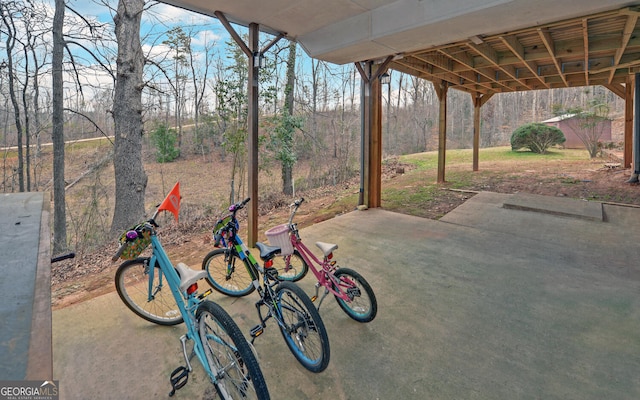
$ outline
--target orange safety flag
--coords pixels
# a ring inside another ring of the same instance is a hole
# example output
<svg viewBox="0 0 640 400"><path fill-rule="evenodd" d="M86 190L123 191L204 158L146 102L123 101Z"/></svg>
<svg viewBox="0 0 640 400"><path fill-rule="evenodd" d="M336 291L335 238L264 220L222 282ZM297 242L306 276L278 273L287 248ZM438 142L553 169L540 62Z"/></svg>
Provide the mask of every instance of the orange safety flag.
<svg viewBox="0 0 640 400"><path fill-rule="evenodd" d="M165 210L171 212L174 216L176 221L178 221L179 212L180 206L180 200L181 198L179 190L179 182L177 182L173 188L166 197L163 201L158 208L158 211L162 211Z"/></svg>

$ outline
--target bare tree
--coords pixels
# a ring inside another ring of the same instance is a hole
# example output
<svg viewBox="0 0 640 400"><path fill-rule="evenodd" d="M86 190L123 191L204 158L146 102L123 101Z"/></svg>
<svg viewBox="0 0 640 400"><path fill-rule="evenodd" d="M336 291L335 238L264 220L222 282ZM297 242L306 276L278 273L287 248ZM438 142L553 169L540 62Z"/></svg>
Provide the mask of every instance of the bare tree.
<svg viewBox="0 0 640 400"><path fill-rule="evenodd" d="M299 122L291 118L294 112L294 92L295 76L296 54L296 42L291 41L289 47L289 55L287 61L285 95L285 103L281 135L282 147L280 153L280 158L282 166L282 175L283 193L289 195L293 195L293 186L292 171L296 158L293 149L293 132L302 125Z"/></svg>
<svg viewBox="0 0 640 400"><path fill-rule="evenodd" d="M9 93L14 112L14 118L17 136L18 158L18 164L17 171L19 183L19 192L25 192L24 177L24 169L23 146L22 141L24 136L20 107L16 92L16 77L14 63L14 55L13 53L17 40L16 36L18 32L15 23L14 16L21 11L16 9L17 5L15 2L2 2L0 5L0 16L3 23L6 36L5 47L7 58L8 79Z"/></svg>
<svg viewBox="0 0 640 400"><path fill-rule="evenodd" d="M194 51L190 48L188 53L189 57L189 64L191 72L194 91L194 103L195 145L204 156L204 130L207 128L201 128L200 123L200 116L203 110L208 78L211 67L215 42L211 42L207 41L204 45L203 56L199 64L194 57ZM203 63L202 69L198 67ZM192 31L190 36L194 36Z"/></svg>
<svg viewBox="0 0 640 400"><path fill-rule="evenodd" d="M183 115L184 109L187 77L185 72L189 65L187 56L191 57L191 39L179 25L166 33L168 38L162 43L168 46L173 53L172 58L174 63L173 67L174 77L167 80L173 94L175 103L175 125L178 135L178 147L180 150L182 146L183 126Z"/></svg>
<svg viewBox="0 0 640 400"><path fill-rule="evenodd" d="M47 45L46 39L44 39L45 33L49 32L46 27L48 24L44 21L48 17L46 12L39 13L38 21L31 22L31 25L38 25L43 27L41 31L37 32L35 27L31 29L27 28L31 44L30 49L33 62L32 104L33 116L34 116L33 131L35 142L34 162L32 172L33 174L34 190L38 190L38 182L40 161L41 141L40 143L41 135L44 129L41 120L40 93L40 74L43 67L48 60L46 56L46 50L44 56L40 58L38 54L37 47L42 46L46 49Z"/></svg>
<svg viewBox="0 0 640 400"><path fill-rule="evenodd" d="M52 86L53 104L52 127L52 136L54 157L53 166L54 206L54 230L53 253L59 253L65 250L67 246L65 189L64 178L64 132L63 109L63 76L62 72L64 43L63 32L65 9L65 0L55 0L55 12L53 22Z"/></svg>
<svg viewBox="0 0 640 400"><path fill-rule="evenodd" d="M222 146L224 151L224 157L229 153L232 157L231 188L230 203L234 202L241 197L245 187L247 152L246 144L247 140L248 108L248 100L246 91L248 75L248 62L246 56L238 46L230 43L230 61L227 67L220 62L216 81L214 87L217 102L216 107L216 115L223 140Z"/></svg>
<svg viewBox="0 0 640 400"><path fill-rule="evenodd" d="M597 96L587 100L588 108L586 111L580 107L563 108L557 105L554 108L554 114L561 116L561 115L572 118L567 118L567 122L573 131L588 151L591 158L596 158L600 150L600 139L604 133L605 123L609 118L610 107L606 101L602 96ZM585 96L589 94L589 90L584 90Z"/></svg>
<svg viewBox="0 0 640 400"><path fill-rule="evenodd" d="M143 132L142 105L143 72L144 60L140 39L140 28L142 13L144 9L144 0L119 0L117 12L114 17L115 29L118 46L117 69L113 112L115 133L114 163L116 192L114 215L110 232L116 233L130 226L144 216L144 202L147 179L142 163L142 136Z"/></svg>

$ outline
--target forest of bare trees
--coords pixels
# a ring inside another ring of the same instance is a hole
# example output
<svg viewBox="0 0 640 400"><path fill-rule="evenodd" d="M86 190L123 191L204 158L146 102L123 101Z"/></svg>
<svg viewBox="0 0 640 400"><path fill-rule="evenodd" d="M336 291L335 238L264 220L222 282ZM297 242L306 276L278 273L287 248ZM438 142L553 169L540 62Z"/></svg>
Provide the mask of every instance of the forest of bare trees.
<svg viewBox="0 0 640 400"><path fill-rule="evenodd" d="M175 136L178 155L197 154L206 158L214 158L235 164L233 180L241 192L245 177L247 120L247 58L215 19L181 13L180 21L164 19L167 6L141 0L95 0L86 4L83 12L62 1L8 0L0 2L0 145L3 149L0 192L51 190L40 177L42 144L53 142L56 117L62 121L65 141L95 137L115 137L114 148L117 157L119 142L129 147L131 127L118 131L123 112L134 110L141 117L140 141L149 146L149 134L162 127ZM260 73L261 164L282 166L283 192L289 190L296 161L303 160L313 167L297 183L309 187L340 182L359 173L360 151L360 77L353 65L333 65L310 58L283 39L267 52ZM438 99L430 82L391 70L391 83L383 87L383 149L385 157L437 149ZM622 114L624 102L603 87L590 87L496 94L481 110L481 147L507 145L513 130L524 123L537 122L552 117L554 108L586 107L595 95L607 103L613 117ZM123 42L131 33L118 36L118 25L137 9L141 18L139 47L140 65L140 80L131 87L140 91L140 109L135 108L135 100L122 98L115 102L124 67ZM451 90L448 97L448 148L471 148L473 139L473 105L469 94ZM57 115L54 108L54 10L66 5L63 24L61 103ZM137 182L144 196L144 177L138 176ZM262 43L272 40L265 34L261 34ZM119 227L128 221L113 221Z"/></svg>

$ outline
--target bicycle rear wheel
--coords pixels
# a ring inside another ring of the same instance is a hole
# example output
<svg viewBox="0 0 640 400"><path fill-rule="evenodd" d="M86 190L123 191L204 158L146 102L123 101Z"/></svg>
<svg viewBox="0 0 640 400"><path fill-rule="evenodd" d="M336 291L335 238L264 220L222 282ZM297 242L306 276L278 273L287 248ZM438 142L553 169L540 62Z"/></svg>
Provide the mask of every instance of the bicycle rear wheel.
<svg viewBox="0 0 640 400"><path fill-rule="evenodd" d="M212 373L212 380L219 396L223 399L251 399L266 400L270 398L265 381L257 360L251 348L237 325L224 309L216 303L209 301L204 301L199 305L196 314L200 339L205 351L206 361Z"/></svg>
<svg viewBox="0 0 640 400"><path fill-rule="evenodd" d="M360 274L353 270L348 268L340 268L335 271L334 276L338 279L340 288L339 291L346 293L352 301L346 301L336 296L334 297L344 312L353 319L359 322L369 322L373 320L377 313L377 301L373 290L369 284Z"/></svg>
<svg viewBox="0 0 640 400"><path fill-rule="evenodd" d="M115 285L119 296L126 306L136 314L146 320L161 325L175 325L183 322L182 315L167 281L158 264L153 265L153 270L149 264L150 258L139 258L126 261L120 265L115 275ZM150 282L151 271L153 271L153 281Z"/></svg>
<svg viewBox="0 0 640 400"><path fill-rule="evenodd" d="M214 289L223 294L234 297L240 297L245 296L251 293L255 290L249 270L251 267L246 260L241 260L235 251L227 249L216 249L205 256L202 265L202 269L207 271L207 281Z"/></svg>
<svg viewBox="0 0 640 400"><path fill-rule="evenodd" d="M305 277L309 269L309 267L296 249L292 254L284 256L279 255L273 258L273 268L278 269L278 278L287 281L295 282Z"/></svg>
<svg viewBox="0 0 640 400"><path fill-rule="evenodd" d="M325 327L317 310L308 296L302 289L292 282L282 282L276 287L277 304L282 323L279 326L286 343L292 353L305 368L312 372L320 372L326 369L329 363L330 355L329 339Z"/></svg>

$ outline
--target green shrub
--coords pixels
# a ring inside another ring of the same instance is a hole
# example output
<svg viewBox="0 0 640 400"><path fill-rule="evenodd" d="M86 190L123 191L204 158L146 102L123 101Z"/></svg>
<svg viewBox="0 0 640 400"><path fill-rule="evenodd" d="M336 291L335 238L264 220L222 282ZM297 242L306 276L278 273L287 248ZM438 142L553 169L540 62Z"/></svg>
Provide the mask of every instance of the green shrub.
<svg viewBox="0 0 640 400"><path fill-rule="evenodd" d="M513 152L522 148L527 148L534 153L545 154L548 148L552 146L564 143L566 140L562 131L558 128L541 123L530 123L521 126L514 131L511 137L511 145Z"/></svg>
<svg viewBox="0 0 640 400"><path fill-rule="evenodd" d="M177 147L176 149L177 135L174 129L169 128L164 124L157 127L151 134L151 139L156 149L155 157L157 162L162 163L174 161L179 156L180 152Z"/></svg>

